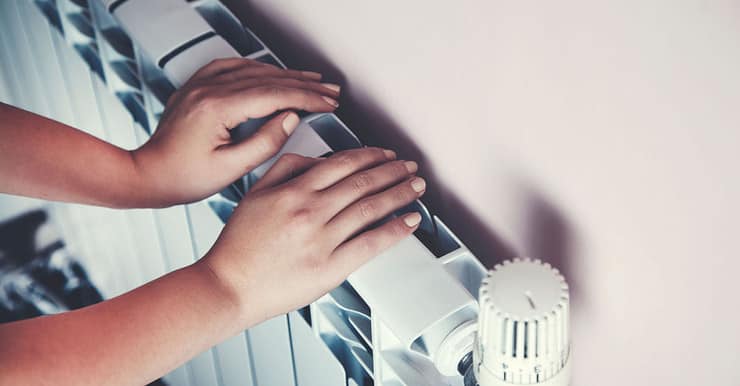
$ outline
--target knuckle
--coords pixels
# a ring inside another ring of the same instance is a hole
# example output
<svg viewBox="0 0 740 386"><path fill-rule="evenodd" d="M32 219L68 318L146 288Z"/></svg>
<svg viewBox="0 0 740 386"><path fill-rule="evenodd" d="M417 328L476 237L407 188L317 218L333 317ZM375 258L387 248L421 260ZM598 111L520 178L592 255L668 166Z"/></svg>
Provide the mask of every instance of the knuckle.
<svg viewBox="0 0 740 386"><path fill-rule="evenodd" d="M187 89L178 90L180 91L180 92L185 94L185 98L191 99L193 100L197 100L203 97L203 96L207 91L205 87L201 85L193 85Z"/></svg>
<svg viewBox="0 0 740 386"><path fill-rule="evenodd" d="M366 254L371 255L377 253L381 248L381 239L379 234L366 235L363 239L363 241L361 244L361 250Z"/></svg>
<svg viewBox="0 0 740 386"><path fill-rule="evenodd" d="M403 221L395 221L393 225L391 226L389 230L389 234L395 238L400 238L405 236L408 234L408 230L409 228L403 224Z"/></svg>
<svg viewBox="0 0 740 386"><path fill-rule="evenodd" d="M394 193L394 197L396 201L402 202L406 202L411 201L416 198L416 194L410 186L405 186L405 185L398 189Z"/></svg>
<svg viewBox="0 0 740 386"><path fill-rule="evenodd" d="M194 110L199 112L206 113L210 113L214 112L218 110L217 102L214 97L205 97L198 100L195 104Z"/></svg>
<svg viewBox="0 0 740 386"><path fill-rule="evenodd" d="M374 179L366 172L362 172L357 174L352 178L351 182L353 190L357 192L362 192L372 185Z"/></svg>
<svg viewBox="0 0 740 386"><path fill-rule="evenodd" d="M270 86L265 86L267 95L271 96L272 97L280 97L283 91L281 87L273 85L268 85Z"/></svg>
<svg viewBox="0 0 740 386"><path fill-rule="evenodd" d="M271 93L275 93L276 91L280 89L281 80L275 76L272 72L274 70L268 67L259 68L262 74L260 81L264 86L272 88Z"/></svg>
<svg viewBox="0 0 740 386"><path fill-rule="evenodd" d="M359 150L357 151L362 153L369 158L374 159L372 160L379 159L386 159L385 154L383 150L381 148L377 147L369 147L362 149L357 149Z"/></svg>
<svg viewBox="0 0 740 386"><path fill-rule="evenodd" d="M365 148L360 148L350 149L345 151L346 153L355 154L359 156L365 156L375 154L375 151L379 148L375 147L363 147Z"/></svg>
<svg viewBox="0 0 740 386"><path fill-rule="evenodd" d="M313 253L307 257L304 261L304 263L309 272L316 274L322 274L326 269L327 263L327 259L320 253Z"/></svg>
<svg viewBox="0 0 740 386"><path fill-rule="evenodd" d="M268 135L262 135L254 138L255 144L259 152L263 154L271 154L277 152L280 148L282 143L276 136Z"/></svg>
<svg viewBox="0 0 740 386"><path fill-rule="evenodd" d="M291 221L294 225L303 227L311 223L314 216L314 209L307 207L301 207L293 212L291 217Z"/></svg>
<svg viewBox="0 0 740 386"><path fill-rule="evenodd" d="M405 165L404 161L394 161L392 165L392 174L398 176L404 176L408 174L409 174L408 170Z"/></svg>
<svg viewBox="0 0 740 386"><path fill-rule="evenodd" d="M221 74L220 77L222 78L221 81L228 82L238 82L243 75L243 72L239 71L231 71Z"/></svg>
<svg viewBox="0 0 740 386"><path fill-rule="evenodd" d="M332 157L335 163L340 166L344 167L345 166L350 166L354 164L356 157L353 153L349 152L342 152L336 154Z"/></svg>
<svg viewBox="0 0 740 386"><path fill-rule="evenodd" d="M289 166L294 166L299 162L300 162L302 157L296 154L292 153L286 153L282 155L281 155L278 161L276 162L283 164L285 164Z"/></svg>
<svg viewBox="0 0 740 386"><path fill-rule="evenodd" d="M364 200L358 204L358 212L362 218L372 218L377 211L377 207L376 203L372 200Z"/></svg>
<svg viewBox="0 0 740 386"><path fill-rule="evenodd" d="M274 164L273 167L278 167L283 169L281 170L287 170L292 175L294 170L297 165L297 161L295 157L291 154L282 154Z"/></svg>
<svg viewBox="0 0 740 386"><path fill-rule="evenodd" d="M297 199L302 193L297 188L292 185L285 185L275 192L275 199L274 203L276 208L292 208L295 206Z"/></svg>
<svg viewBox="0 0 740 386"><path fill-rule="evenodd" d="M201 109L206 109L211 108L214 100L214 96L207 87L202 86L198 86L190 89L186 92L185 98L194 108Z"/></svg>

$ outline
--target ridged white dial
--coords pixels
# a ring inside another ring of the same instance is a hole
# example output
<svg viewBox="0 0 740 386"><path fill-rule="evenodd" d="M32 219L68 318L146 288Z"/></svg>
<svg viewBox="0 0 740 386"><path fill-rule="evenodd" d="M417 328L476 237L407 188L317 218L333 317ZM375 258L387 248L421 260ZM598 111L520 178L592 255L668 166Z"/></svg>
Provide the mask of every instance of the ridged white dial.
<svg viewBox="0 0 740 386"><path fill-rule="evenodd" d="M514 384L540 384L564 386L568 385L569 369L568 363L569 351L569 300L568 285L558 270L538 260L518 258L495 266L481 284L479 296L480 308L478 324L478 333L475 344L473 365L477 382L483 386Z"/></svg>

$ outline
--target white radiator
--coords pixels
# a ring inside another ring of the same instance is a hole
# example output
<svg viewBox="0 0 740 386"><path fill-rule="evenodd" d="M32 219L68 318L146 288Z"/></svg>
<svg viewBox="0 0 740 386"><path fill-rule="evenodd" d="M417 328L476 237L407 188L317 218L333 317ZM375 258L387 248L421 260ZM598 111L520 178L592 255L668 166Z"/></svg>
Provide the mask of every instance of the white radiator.
<svg viewBox="0 0 740 386"><path fill-rule="evenodd" d="M418 202L409 208L425 215L419 231L353 274L344 284L305 309L269 320L206 351L164 378L172 385L338 386L343 385L463 385L461 375L442 375L437 369L451 366L440 353L451 331L474 320L477 314L477 289L485 272L483 266L443 223ZM155 128L167 97L196 70L214 58L242 56L284 66L280 59L217 0L5 0L0 2L0 97L4 101L82 129L124 148L134 148L145 141ZM265 169L265 164L217 195L198 203L159 210L118 210L63 204L47 204L72 250L79 256L106 297L114 296L191 262L204 254L213 243L236 202ZM362 145L335 114L304 115L300 127L283 150L314 156ZM250 122L237 129L240 136L248 135L259 122Z"/></svg>

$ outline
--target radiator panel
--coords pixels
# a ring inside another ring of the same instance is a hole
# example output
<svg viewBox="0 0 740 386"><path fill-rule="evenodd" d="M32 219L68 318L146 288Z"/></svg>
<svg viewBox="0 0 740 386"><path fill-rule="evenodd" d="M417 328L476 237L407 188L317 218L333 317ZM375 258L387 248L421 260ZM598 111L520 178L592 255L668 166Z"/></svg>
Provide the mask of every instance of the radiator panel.
<svg viewBox="0 0 740 386"><path fill-rule="evenodd" d="M182 20L200 20L189 24L185 31L177 31L177 24L165 25L172 33L156 35L134 26L148 21L132 8L151 1L129 0L112 16L108 10L111 1L11 0L0 3L3 100L84 130L124 148L136 148L155 129L168 96L197 68L217 56L243 56L282 66L280 59L248 28L243 26L220 2L213 0L156 2L167 17ZM206 351L165 377L168 382L175 385L461 385L462 377L444 377L435 370L430 358L412 347L415 341L430 336L398 336L404 318L383 318L347 282L300 313L295 312L269 320ZM94 281L108 298L120 294L162 274L193 262L210 248L237 200L267 168L265 164L225 191L199 203L158 210L121 211L67 204L51 204L53 214L74 252L83 257ZM473 299L484 268L445 225L419 201L405 210L421 211L424 220L414 242L429 252L427 259L441 265L450 277L453 290ZM335 114L316 114L303 117L301 126L306 138L295 143L301 153L334 151L362 146L357 138ZM212 30L216 35L167 58L178 45ZM255 128L254 121L238 129L245 135ZM419 329L434 321L420 323Z"/></svg>

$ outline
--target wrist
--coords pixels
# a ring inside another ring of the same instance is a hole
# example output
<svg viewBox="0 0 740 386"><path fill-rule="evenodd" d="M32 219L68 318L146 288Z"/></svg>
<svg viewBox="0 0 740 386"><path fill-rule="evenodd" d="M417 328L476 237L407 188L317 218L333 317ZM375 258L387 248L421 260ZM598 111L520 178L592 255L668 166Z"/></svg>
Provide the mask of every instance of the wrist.
<svg viewBox="0 0 740 386"><path fill-rule="evenodd" d="M240 282L230 273L222 268L210 251L208 254L189 267L195 271L208 282L208 287L216 293L219 301L223 302L226 307L231 310L231 316L235 322L239 325L239 329L245 329L255 324L254 318L255 304L252 304L247 310L246 289L236 283Z"/></svg>
<svg viewBox="0 0 740 386"><path fill-rule="evenodd" d="M94 176L90 180L97 181L91 190L97 194L89 201L96 205L119 209L140 208L151 207L150 203L152 198L141 168L133 152L109 145L106 162L102 162L98 165L91 165L91 169Z"/></svg>
<svg viewBox="0 0 740 386"><path fill-rule="evenodd" d="M165 208L179 203L166 196L167 188L164 184L164 179L157 177L153 169L154 163L149 160L149 156L143 146L137 149L128 151L133 170L132 185L136 188L130 197L134 203L133 207L148 208Z"/></svg>

